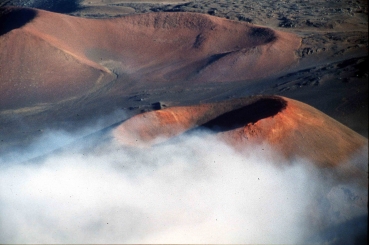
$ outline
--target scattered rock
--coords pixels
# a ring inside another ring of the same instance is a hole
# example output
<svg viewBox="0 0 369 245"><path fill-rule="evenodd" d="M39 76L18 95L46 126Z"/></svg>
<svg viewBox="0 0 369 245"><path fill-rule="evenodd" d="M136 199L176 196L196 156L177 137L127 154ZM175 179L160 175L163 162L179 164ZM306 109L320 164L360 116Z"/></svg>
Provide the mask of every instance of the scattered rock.
<svg viewBox="0 0 369 245"><path fill-rule="evenodd" d="M208 14L213 15L217 14L218 10L217 12L217 9L213 9L215 8L211 9L208 11Z"/></svg>
<svg viewBox="0 0 369 245"><path fill-rule="evenodd" d="M289 28L296 27L296 22L286 17L282 17L280 20L279 27Z"/></svg>
<svg viewBox="0 0 369 245"><path fill-rule="evenodd" d="M156 103L152 103L152 108L155 110L159 110L163 109L167 107L167 105L162 102L154 102Z"/></svg>

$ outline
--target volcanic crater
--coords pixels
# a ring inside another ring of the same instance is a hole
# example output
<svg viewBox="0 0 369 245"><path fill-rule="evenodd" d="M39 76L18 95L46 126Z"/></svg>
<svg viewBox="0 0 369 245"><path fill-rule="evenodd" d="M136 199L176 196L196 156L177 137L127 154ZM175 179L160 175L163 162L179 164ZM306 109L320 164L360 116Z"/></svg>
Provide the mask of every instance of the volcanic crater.
<svg viewBox="0 0 369 245"><path fill-rule="evenodd" d="M305 103L279 96L252 96L247 98L190 106L172 107L139 114L125 121L112 130L112 134L119 144L126 146L146 147L162 143L178 136L194 132L198 130L208 130L237 151L246 152L256 146L262 147L263 144L271 145L287 159L292 159L298 157L309 160L317 166L324 168L329 167L346 166L353 155L359 154L361 159L365 159L365 154L359 151L367 146L367 139L335 120ZM363 163L360 163L360 167L351 166L351 171L362 176Z"/></svg>
<svg viewBox="0 0 369 245"><path fill-rule="evenodd" d="M113 89L121 95L130 87L143 87L153 83L168 83L172 84L222 82L256 79L278 74L292 66L298 61L294 51L299 48L301 39L295 35L245 23L231 21L207 15L192 13L154 13L99 20L79 18L40 10L23 8L2 8L2 21L0 41L0 48L2 52L0 59L1 86L2 90L1 107L9 109L33 104L55 102L85 95L114 83Z"/></svg>
<svg viewBox="0 0 369 245"><path fill-rule="evenodd" d="M79 10L76 1L69 0L70 5L60 5L63 1L36 0L32 1L8 0L0 5L0 163L18 166L19 158L30 164L37 163L41 165L48 159L54 159L63 154L80 156L79 161L106 160L98 155L102 152L114 153L114 167L121 158L156 152L157 147L165 145L164 149L171 149L187 137L196 136L211 140L243 159L247 159L250 154L264 156L264 148L269 147L276 159L271 160L282 169L298 161L323 176L328 186L327 192L318 197L310 215L314 226L326 217L328 210L346 221L355 217L349 215L353 206L367 206L367 195L354 196L340 187L345 183L356 185L367 192L368 182L367 131L368 87L366 66L368 58L367 4L359 1L282 1L201 1L163 5L137 1L133 4L119 1L82 1ZM68 145L57 145L58 149L50 153L36 146L38 155L32 160L25 153L46 135L43 131L49 131L59 142L59 132L68 132L74 140ZM14 3L23 6L34 3L33 7L44 5L44 9L57 9L74 11L68 15L34 8L8 7ZM339 203L329 201L331 190L337 190ZM330 216L326 224L318 224L314 229L334 226ZM115 18L95 19L81 18L75 16L106 16ZM347 201L348 209L333 208ZM32 194L20 199L20 208ZM5 189L13 190L11 183L5 181ZM223 165L233 160L229 154ZM242 178L255 178L247 173ZM117 190L116 186L109 186L108 190ZM208 146L202 145L205 155ZM92 124L93 132L86 130ZM169 151L164 156L175 154ZM15 200L12 191L10 200ZM148 220L146 216L138 221ZM9 210L14 210L12 202ZM66 182L71 183L69 175Z"/></svg>

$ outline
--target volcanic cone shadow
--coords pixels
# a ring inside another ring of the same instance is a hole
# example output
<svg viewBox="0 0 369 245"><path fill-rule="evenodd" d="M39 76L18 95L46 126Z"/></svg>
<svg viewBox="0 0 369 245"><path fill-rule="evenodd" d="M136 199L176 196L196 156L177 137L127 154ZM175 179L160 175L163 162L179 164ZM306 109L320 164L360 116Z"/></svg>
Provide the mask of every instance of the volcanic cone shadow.
<svg viewBox="0 0 369 245"><path fill-rule="evenodd" d="M253 39L258 40L256 41L263 43L261 44L266 44L274 41L278 38L277 37L274 31L268 28L254 27L256 28L252 28L250 33L249 36Z"/></svg>
<svg viewBox="0 0 369 245"><path fill-rule="evenodd" d="M37 13L36 11L32 9L11 7L13 8L0 8L0 36L5 34L13 30L21 27L25 25L30 22L36 17Z"/></svg>
<svg viewBox="0 0 369 245"><path fill-rule="evenodd" d="M287 102L281 98L275 97L269 97L265 98L262 98L253 103L238 109L227 112L199 126L201 127L209 129L212 131L222 132L232 130L241 127L250 123L254 123L264 118L267 118L275 115L285 109L287 105Z"/></svg>
<svg viewBox="0 0 369 245"><path fill-rule="evenodd" d="M51 1L45 0L40 0L36 1L33 7L53 12L60 13L70 13L78 10L82 8L79 4L83 1L81 0L55 0Z"/></svg>

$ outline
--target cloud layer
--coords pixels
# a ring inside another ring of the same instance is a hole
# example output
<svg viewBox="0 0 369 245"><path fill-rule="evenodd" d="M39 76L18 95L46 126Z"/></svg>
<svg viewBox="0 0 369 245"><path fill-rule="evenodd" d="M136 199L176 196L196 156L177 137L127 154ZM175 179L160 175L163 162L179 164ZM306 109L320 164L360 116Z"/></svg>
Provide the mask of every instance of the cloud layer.
<svg viewBox="0 0 369 245"><path fill-rule="evenodd" d="M349 183L335 183L328 179L308 161L300 159L281 164L279 155L266 145L260 145L241 154L205 132L198 132L191 135L182 137L177 141L150 148L138 149L123 148L111 143L93 150L69 151L51 155L41 160L30 163L15 162L0 165L0 243L268 243L300 243L315 239L328 239L320 233L331 226L339 225L354 218L367 215L367 188L360 188Z"/></svg>

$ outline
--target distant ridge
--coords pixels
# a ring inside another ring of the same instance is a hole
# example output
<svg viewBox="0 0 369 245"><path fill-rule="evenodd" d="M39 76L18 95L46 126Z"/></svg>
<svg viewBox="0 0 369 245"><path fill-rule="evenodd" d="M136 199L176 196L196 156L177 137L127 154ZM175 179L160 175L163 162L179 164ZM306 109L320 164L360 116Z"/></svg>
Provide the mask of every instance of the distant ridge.
<svg viewBox="0 0 369 245"><path fill-rule="evenodd" d="M33 104L55 102L80 96L88 96L93 91L97 91L114 80L118 80L121 85L111 92L125 94L124 83L132 86L156 83L180 84L184 83L223 82L259 79L281 72L298 62L294 52L300 45L300 38L292 34L272 30L267 28L196 13L152 13L105 20L84 19L40 10L23 8L1 8L0 13L5 13L0 18L16 18L24 13L31 13L29 18L16 26L10 21L6 21L1 25L0 50L2 54L0 58L1 90L0 103L2 108L15 108Z"/></svg>
<svg viewBox="0 0 369 245"><path fill-rule="evenodd" d="M69 13L75 11L79 9L79 3L83 0L6 0L1 4L0 2L0 7L11 6L22 7L35 8L54 12L59 13Z"/></svg>

